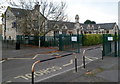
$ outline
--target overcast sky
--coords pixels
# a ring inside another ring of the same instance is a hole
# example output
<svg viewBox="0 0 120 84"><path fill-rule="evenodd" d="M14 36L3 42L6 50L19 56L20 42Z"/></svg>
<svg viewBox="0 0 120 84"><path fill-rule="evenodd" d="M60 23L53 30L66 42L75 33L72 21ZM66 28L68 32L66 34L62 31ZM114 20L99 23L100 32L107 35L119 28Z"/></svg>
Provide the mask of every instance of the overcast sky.
<svg viewBox="0 0 120 84"><path fill-rule="evenodd" d="M67 7L66 12L67 13L70 20L70 21L74 22L75 21L74 19L76 14L78 14L80 18L80 23L82 23L86 20L89 19L93 21L96 21L98 23L104 23L117 22L118 24L118 1L120 1L120 0L63 0L64 2L65 2L67 3ZM63 1L62 0L52 0L50 1L58 2ZM2 1L6 1L4 0L0 0L0 2ZM47 0L49 1L51 0Z"/></svg>

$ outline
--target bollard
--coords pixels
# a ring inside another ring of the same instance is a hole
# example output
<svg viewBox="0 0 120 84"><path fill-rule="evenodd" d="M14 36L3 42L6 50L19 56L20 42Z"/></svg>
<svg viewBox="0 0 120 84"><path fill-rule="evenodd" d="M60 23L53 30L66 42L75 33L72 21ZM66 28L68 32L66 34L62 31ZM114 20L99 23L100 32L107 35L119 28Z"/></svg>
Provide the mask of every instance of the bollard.
<svg viewBox="0 0 120 84"><path fill-rule="evenodd" d="M77 73L77 59L75 55L75 70Z"/></svg>
<svg viewBox="0 0 120 84"><path fill-rule="evenodd" d="M103 53L103 49L102 51L102 61L104 57Z"/></svg>
<svg viewBox="0 0 120 84"><path fill-rule="evenodd" d="M7 45L7 49L8 47L8 40L6 41Z"/></svg>
<svg viewBox="0 0 120 84"><path fill-rule="evenodd" d="M36 64L40 62L40 60L39 60L35 62L34 62L32 66L32 84L34 84L34 68Z"/></svg>
<svg viewBox="0 0 120 84"><path fill-rule="evenodd" d="M83 68L85 68L85 56L83 56Z"/></svg>
<svg viewBox="0 0 120 84"><path fill-rule="evenodd" d="M73 55L73 53L68 53L70 54L66 54L61 56L56 56L51 58L45 59L40 61L40 60L37 61L32 64L32 70L31 68L32 72L31 71L32 74L32 79L31 80L32 84L36 84L34 82L34 68L37 63L43 62L51 60L60 58L65 57L71 55ZM75 66L77 66L77 59L76 62ZM76 68L76 70L77 70L77 69Z"/></svg>

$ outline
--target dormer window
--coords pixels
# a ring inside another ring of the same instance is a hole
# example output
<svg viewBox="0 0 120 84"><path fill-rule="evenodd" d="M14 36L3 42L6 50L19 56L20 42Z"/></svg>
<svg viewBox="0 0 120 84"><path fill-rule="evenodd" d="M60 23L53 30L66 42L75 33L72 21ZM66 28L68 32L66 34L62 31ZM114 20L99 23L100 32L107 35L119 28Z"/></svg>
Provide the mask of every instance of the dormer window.
<svg viewBox="0 0 120 84"><path fill-rule="evenodd" d="M21 13L17 12L18 15Z"/></svg>
<svg viewBox="0 0 120 84"><path fill-rule="evenodd" d="M94 29L94 25L92 25L92 29Z"/></svg>
<svg viewBox="0 0 120 84"><path fill-rule="evenodd" d="M90 24L88 24L87 28L90 29Z"/></svg>
<svg viewBox="0 0 120 84"><path fill-rule="evenodd" d="M98 30L99 29L102 27L98 26Z"/></svg>
<svg viewBox="0 0 120 84"><path fill-rule="evenodd" d="M83 26L80 26L81 29L83 29Z"/></svg>
<svg viewBox="0 0 120 84"><path fill-rule="evenodd" d="M16 22L12 22L12 28L15 28L16 26Z"/></svg>

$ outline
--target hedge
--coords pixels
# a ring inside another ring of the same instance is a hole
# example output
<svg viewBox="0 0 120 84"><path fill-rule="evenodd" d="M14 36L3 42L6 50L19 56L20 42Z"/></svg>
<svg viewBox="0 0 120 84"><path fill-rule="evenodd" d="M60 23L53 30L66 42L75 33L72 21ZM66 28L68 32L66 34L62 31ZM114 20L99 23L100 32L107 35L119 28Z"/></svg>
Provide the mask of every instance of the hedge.
<svg viewBox="0 0 120 84"><path fill-rule="evenodd" d="M102 34L86 34L84 35L83 36L83 46L88 46L101 44L102 42Z"/></svg>

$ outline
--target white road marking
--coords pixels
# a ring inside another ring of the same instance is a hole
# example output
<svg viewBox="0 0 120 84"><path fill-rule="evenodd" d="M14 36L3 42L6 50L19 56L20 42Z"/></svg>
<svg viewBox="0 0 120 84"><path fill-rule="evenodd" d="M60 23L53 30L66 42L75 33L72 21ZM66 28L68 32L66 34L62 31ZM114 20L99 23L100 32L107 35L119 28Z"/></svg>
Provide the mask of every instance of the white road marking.
<svg viewBox="0 0 120 84"><path fill-rule="evenodd" d="M74 66L73 68L66 70L62 72L56 73L58 74L54 74L52 75L47 77L37 81L35 82L39 82L53 77L64 73L72 70L75 69ZM79 66L77 67L79 68L83 66L81 65Z"/></svg>
<svg viewBox="0 0 120 84"><path fill-rule="evenodd" d="M86 56L85 57L85 58L91 61L94 61Z"/></svg>
<svg viewBox="0 0 120 84"><path fill-rule="evenodd" d="M95 59L98 59L98 57L94 57L88 56L87 57Z"/></svg>
<svg viewBox="0 0 120 84"><path fill-rule="evenodd" d="M19 60L22 59L20 60L27 59L33 59L31 58L6 58L9 60L17 59Z"/></svg>
<svg viewBox="0 0 120 84"><path fill-rule="evenodd" d="M38 56L38 54L36 55L32 58L6 58L9 60L17 59L20 60L27 60L36 59Z"/></svg>
<svg viewBox="0 0 120 84"><path fill-rule="evenodd" d="M65 67L70 65L73 64L73 60L71 58L70 63L62 65Z"/></svg>
<svg viewBox="0 0 120 84"><path fill-rule="evenodd" d="M26 77L24 76L16 76L18 77L14 77L14 79L22 78L26 80L30 80Z"/></svg>
<svg viewBox="0 0 120 84"><path fill-rule="evenodd" d="M13 82L11 81L7 81L7 83Z"/></svg>
<svg viewBox="0 0 120 84"><path fill-rule="evenodd" d="M74 66L73 68L66 70L62 72L56 73L58 74L54 74L52 75L47 77L37 81L38 82L48 79L53 77L64 73L75 69ZM79 67L78 65L78 68L82 68L83 66L83 65L82 63ZM84 64L86 65L90 63L91 61L87 63Z"/></svg>
<svg viewBox="0 0 120 84"><path fill-rule="evenodd" d="M58 70L62 69L62 67L56 66L52 66L52 67L45 69L44 69L34 72L34 77L39 76L40 76L51 73L52 72L54 72ZM13 78L16 79L21 78L27 80L31 79L32 78L32 74L31 73L27 73L29 74L21 75Z"/></svg>

